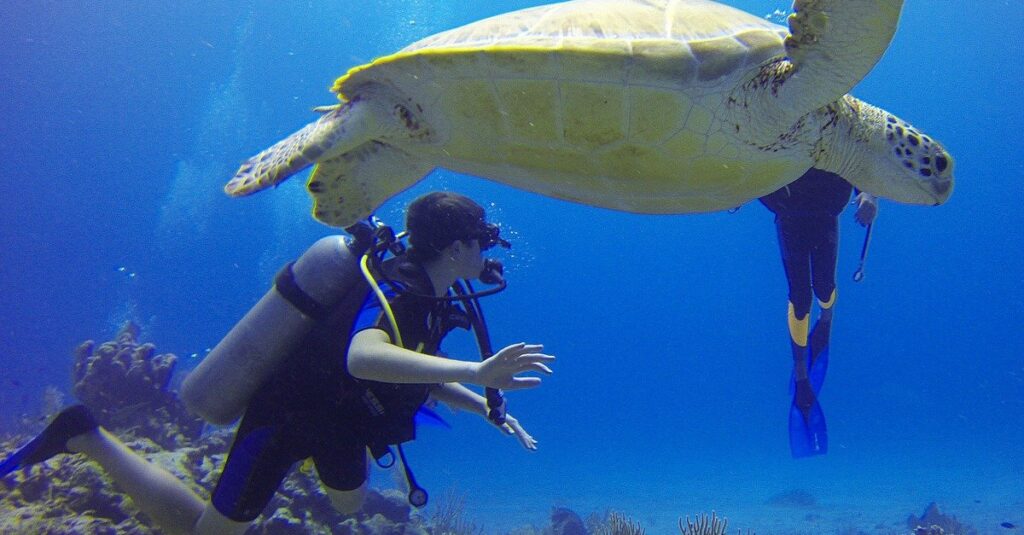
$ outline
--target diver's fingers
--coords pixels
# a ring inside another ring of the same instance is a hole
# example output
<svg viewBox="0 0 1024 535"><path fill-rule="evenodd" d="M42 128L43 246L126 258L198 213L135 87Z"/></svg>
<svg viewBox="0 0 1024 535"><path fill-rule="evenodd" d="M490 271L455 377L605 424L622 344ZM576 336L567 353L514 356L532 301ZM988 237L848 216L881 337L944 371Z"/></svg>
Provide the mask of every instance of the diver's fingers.
<svg viewBox="0 0 1024 535"><path fill-rule="evenodd" d="M528 433L522 427L517 420L511 419L508 423L514 430L516 435L523 447L534 452L537 448L537 441Z"/></svg>
<svg viewBox="0 0 1024 535"><path fill-rule="evenodd" d="M528 344L522 342L510 345L499 351L496 355L505 358L514 358L525 353L536 353L543 350L543 346L538 344Z"/></svg>
<svg viewBox="0 0 1024 535"><path fill-rule="evenodd" d="M531 372L532 371L549 374L549 375L554 372L548 367L541 363L535 362L527 363L520 364L517 368L515 372L516 374L521 373Z"/></svg>
<svg viewBox="0 0 1024 535"><path fill-rule="evenodd" d="M521 355L514 359L515 363L523 366L528 365L540 364L553 362L556 358L550 355L535 353L530 353L528 354ZM549 369L547 373L551 373Z"/></svg>
<svg viewBox="0 0 1024 535"><path fill-rule="evenodd" d="M541 384L541 379L538 377L515 377L503 387L506 390L515 390L531 388L535 388Z"/></svg>

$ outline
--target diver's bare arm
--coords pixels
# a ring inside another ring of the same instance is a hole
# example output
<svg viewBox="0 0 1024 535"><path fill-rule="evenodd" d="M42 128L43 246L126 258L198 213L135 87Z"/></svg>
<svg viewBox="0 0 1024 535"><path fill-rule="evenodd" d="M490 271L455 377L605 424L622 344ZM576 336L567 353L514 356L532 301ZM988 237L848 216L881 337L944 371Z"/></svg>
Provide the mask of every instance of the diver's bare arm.
<svg viewBox="0 0 1024 535"><path fill-rule="evenodd" d="M348 370L353 376L362 379L393 383L423 383L472 382L477 373L476 369L480 363L441 358L409 350L392 344L389 336L385 331L378 329L369 329L358 332L352 339L348 354Z"/></svg>
<svg viewBox="0 0 1024 535"><path fill-rule="evenodd" d="M468 411L483 417L487 415L486 399L463 385L458 383L442 383L431 390L431 397L456 409L460 409Z"/></svg>
<svg viewBox="0 0 1024 535"><path fill-rule="evenodd" d="M358 333L353 337L348 354L348 370L355 377L371 380L396 383L448 383L453 382L470 383L494 388L515 389L539 386L541 378L519 376L523 373L532 372L552 373L546 364L554 360L553 356L537 353L544 347L520 343L507 346L483 362L469 362L436 357L408 350L392 344L389 335L381 329L367 329Z"/></svg>
<svg viewBox="0 0 1024 535"><path fill-rule="evenodd" d="M537 449L537 440L532 437L511 414L506 414L506 422L499 425L490 420L487 415L486 399L473 391L458 383L445 383L431 389L431 397L452 406L468 410L478 415L507 435L515 436L522 446L526 449L532 451Z"/></svg>

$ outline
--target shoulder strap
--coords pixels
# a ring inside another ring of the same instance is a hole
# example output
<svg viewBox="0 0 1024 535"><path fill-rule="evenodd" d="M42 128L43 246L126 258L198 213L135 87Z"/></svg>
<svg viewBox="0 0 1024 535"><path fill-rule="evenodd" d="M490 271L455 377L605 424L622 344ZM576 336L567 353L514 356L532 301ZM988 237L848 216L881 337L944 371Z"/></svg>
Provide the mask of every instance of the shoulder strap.
<svg viewBox="0 0 1024 535"><path fill-rule="evenodd" d="M283 267L275 278L274 284L278 292L290 303L303 314L317 321L325 321L329 312L327 307L318 302L299 287L296 282L294 276L293 269L294 261Z"/></svg>

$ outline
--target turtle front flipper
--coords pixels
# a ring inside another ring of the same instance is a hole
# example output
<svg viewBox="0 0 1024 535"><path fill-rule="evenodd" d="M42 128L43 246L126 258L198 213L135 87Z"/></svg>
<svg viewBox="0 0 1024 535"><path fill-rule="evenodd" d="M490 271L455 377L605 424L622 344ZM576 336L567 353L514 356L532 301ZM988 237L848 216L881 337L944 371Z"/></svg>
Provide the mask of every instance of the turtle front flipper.
<svg viewBox="0 0 1024 535"><path fill-rule="evenodd" d="M794 13L789 17L790 35L785 42L787 53L793 63L800 80L813 85L817 89L807 91L806 95L813 95L821 99L815 108L837 99L848 92L874 67L890 44L900 17L903 0L795 0ZM802 94L805 89L800 88L796 90Z"/></svg>
<svg viewBox="0 0 1024 535"><path fill-rule="evenodd" d="M382 132L375 114L379 112L376 107L359 100L353 100L326 112L320 118L243 163L232 179L225 185L224 190L228 195L235 197L249 195L278 184L322 159L353 150Z"/></svg>
<svg viewBox="0 0 1024 535"><path fill-rule="evenodd" d="M351 151L319 162L309 180L307 187L314 199L313 215L318 221L334 227L347 227L370 215L387 200L416 183L432 170L432 166L391 145L376 140L367 142Z"/></svg>
<svg viewBox="0 0 1024 535"><path fill-rule="evenodd" d="M804 115L838 100L852 89L875 65L888 47L897 27L904 0L795 0L793 13L789 18L790 35L785 39L786 56L764 65L742 88L747 94L738 96L742 100L769 100L775 111L770 113L771 119L789 125Z"/></svg>

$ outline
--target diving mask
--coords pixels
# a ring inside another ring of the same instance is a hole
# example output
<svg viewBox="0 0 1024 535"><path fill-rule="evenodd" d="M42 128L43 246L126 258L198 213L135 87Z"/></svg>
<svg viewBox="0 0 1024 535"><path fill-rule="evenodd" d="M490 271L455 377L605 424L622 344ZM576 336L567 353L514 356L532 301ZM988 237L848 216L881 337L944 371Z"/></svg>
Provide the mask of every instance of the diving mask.
<svg viewBox="0 0 1024 535"><path fill-rule="evenodd" d="M497 245L507 249L512 245L506 240L500 237L500 227L493 223L483 223L471 238L479 241L481 251L486 251Z"/></svg>

